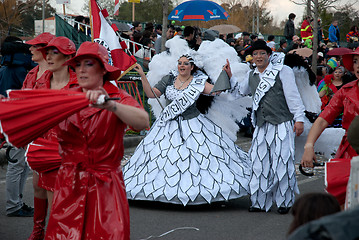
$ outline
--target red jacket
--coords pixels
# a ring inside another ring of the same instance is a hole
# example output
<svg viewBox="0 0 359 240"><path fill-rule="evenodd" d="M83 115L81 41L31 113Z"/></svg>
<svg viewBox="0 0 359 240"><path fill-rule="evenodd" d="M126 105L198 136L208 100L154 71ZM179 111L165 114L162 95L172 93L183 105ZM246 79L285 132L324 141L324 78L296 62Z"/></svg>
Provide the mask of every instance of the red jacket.
<svg viewBox="0 0 359 240"><path fill-rule="evenodd" d="M23 90L24 88L37 89L50 89L50 83L53 73L49 71L45 71L43 75L38 79L36 80L38 70L38 66L29 72L23 85ZM43 188L49 191L54 191L56 178L57 174L57 170L53 170L45 173L39 173L39 180L38 185ZM70 78L68 83L63 89L67 90L78 86L77 78L76 73L69 68ZM53 141L57 141L56 127L51 129L46 133L44 134L43 138ZM32 162L29 161L30 167Z"/></svg>
<svg viewBox="0 0 359 240"><path fill-rule="evenodd" d="M128 240L130 235L129 209L126 194L120 163L124 153L123 138L126 125L113 113L103 109L88 107L73 115L59 125L58 137L60 145L60 151L63 161L57 177L52 209L46 233L46 239L109 239ZM120 103L140 108L140 104L128 94L107 81L104 86L110 97L121 97Z"/></svg>
<svg viewBox="0 0 359 240"><path fill-rule="evenodd" d="M308 21L309 20L304 20L301 26L301 37L303 40L304 41L308 39L313 39L313 35L312 31L313 33L312 27Z"/></svg>
<svg viewBox="0 0 359 240"><path fill-rule="evenodd" d="M355 116L359 115L359 94L358 79L345 85L335 94L323 111L319 116L323 118L330 124L334 121L337 116L343 112L342 123L342 127L347 130ZM345 134L337 151L335 158L344 158L348 159L353 157L357 155L355 151L349 144L347 140L347 134Z"/></svg>
<svg viewBox="0 0 359 240"><path fill-rule="evenodd" d="M28 88L32 89L34 85L35 81L36 83L37 74L39 70L39 66L37 64L37 66L30 70L26 76L26 77L23 83L22 89Z"/></svg>

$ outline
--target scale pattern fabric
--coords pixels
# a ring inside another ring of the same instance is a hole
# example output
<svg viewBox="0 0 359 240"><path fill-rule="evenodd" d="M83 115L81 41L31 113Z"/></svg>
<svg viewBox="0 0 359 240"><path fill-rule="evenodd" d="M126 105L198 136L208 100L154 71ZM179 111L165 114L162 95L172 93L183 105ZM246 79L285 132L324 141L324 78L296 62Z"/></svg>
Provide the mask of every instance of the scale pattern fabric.
<svg viewBox="0 0 359 240"><path fill-rule="evenodd" d="M277 207L290 207L293 205L295 198L295 193L299 193L299 191L296 180L296 174L294 156L295 156L294 147L294 139L295 135L293 131L293 124L291 120L277 125L273 125L269 123L265 123L262 127L257 127L253 134L253 139L251 149L248 151L252 161L252 174L249 187L251 196L252 206L263 209L267 211L271 208L273 202L277 203Z"/></svg>
<svg viewBox="0 0 359 240"><path fill-rule="evenodd" d="M167 121L163 127L156 121L147 135L138 146L130 160L124 167L124 177L128 199L158 201L176 204L189 205L203 204L237 198L248 194L248 187L250 172L250 161L247 153L243 152L222 130L204 115L200 115L187 121L180 117ZM178 96L177 89L170 85L166 90L166 97L171 100Z"/></svg>

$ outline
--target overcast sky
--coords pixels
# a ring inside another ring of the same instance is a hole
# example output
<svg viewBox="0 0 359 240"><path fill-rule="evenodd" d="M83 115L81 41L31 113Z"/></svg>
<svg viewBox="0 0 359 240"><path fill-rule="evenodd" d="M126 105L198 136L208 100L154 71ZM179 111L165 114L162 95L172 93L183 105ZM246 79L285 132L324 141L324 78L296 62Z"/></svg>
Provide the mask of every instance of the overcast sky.
<svg viewBox="0 0 359 240"><path fill-rule="evenodd" d="M295 20L296 25L298 25L301 20L303 14L304 8L304 7L296 5L288 0L270 0L268 6L269 9L276 23L278 23L283 20L286 20L290 12L296 13L297 17ZM71 0L71 4L67 5L66 8L66 13L79 14L83 14L87 15L88 14L82 12L82 8L84 4L87 0ZM50 2L56 9L58 13L62 13L63 12L61 4L56 4L56 0L51 0ZM115 2L115 0L112 1Z"/></svg>

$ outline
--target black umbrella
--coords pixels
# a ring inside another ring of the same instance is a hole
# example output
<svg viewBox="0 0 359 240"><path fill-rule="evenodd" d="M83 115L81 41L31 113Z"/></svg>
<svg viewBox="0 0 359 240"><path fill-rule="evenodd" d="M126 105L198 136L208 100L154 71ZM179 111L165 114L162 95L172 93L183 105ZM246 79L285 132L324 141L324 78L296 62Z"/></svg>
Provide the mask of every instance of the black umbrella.
<svg viewBox="0 0 359 240"><path fill-rule="evenodd" d="M125 23L115 20L110 21L117 26L118 30L122 32L126 32L131 31L130 27Z"/></svg>

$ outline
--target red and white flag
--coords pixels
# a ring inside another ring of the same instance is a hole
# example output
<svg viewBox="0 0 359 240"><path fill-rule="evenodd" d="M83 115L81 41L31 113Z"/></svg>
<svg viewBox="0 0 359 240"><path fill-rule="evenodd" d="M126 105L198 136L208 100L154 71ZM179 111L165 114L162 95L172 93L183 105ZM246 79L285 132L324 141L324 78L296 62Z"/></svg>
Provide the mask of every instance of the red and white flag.
<svg viewBox="0 0 359 240"><path fill-rule="evenodd" d="M135 57L127 55L124 51L127 47L124 41L119 42L119 37L116 35L117 27L115 24L110 25L106 18L108 15L107 9L100 10L96 0L91 0L91 24L93 36L93 42L97 42L107 48L109 52L110 62L113 66L120 68L123 71L130 70L136 62Z"/></svg>
<svg viewBox="0 0 359 240"><path fill-rule="evenodd" d="M117 16L119 13L119 9L120 5L119 0L115 0L114 12L114 16L115 14Z"/></svg>

